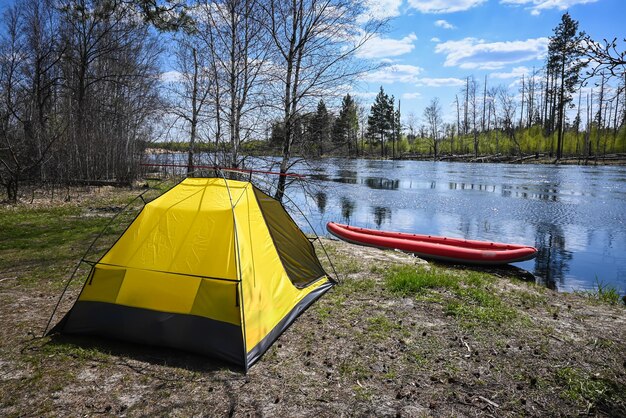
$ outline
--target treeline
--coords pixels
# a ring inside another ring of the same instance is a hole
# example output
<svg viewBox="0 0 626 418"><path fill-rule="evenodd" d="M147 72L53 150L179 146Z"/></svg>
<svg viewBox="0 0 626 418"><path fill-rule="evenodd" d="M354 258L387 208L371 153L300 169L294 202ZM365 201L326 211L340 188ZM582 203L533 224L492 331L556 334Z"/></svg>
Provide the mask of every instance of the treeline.
<svg viewBox="0 0 626 418"><path fill-rule="evenodd" d="M394 98L387 95L382 87L368 111L364 105L355 105L350 96L346 96L338 116L329 113L323 101L319 102L317 110L300 117L299 137L303 139L303 150L354 156L363 155L397 158L418 157L448 158L452 156L464 156L468 159L475 159L485 154L519 156L534 154L559 159L565 156L574 156L584 160L612 153L626 153L626 78L624 52L617 52L616 41L598 43L578 30L578 23L565 13L551 38L545 66L523 75L513 86L491 85L487 76L482 84L472 76L468 76L451 106L454 121L444 121L442 106L438 98L433 98L420 117L411 112L401 119L399 101L396 108ZM280 136L281 125L279 120L272 125L272 138ZM354 114L349 125L338 123L346 113Z"/></svg>
<svg viewBox="0 0 626 418"><path fill-rule="evenodd" d="M617 52L616 41L599 43L578 30L578 23L565 13L550 39L545 67L521 76L516 90L504 85L490 86L486 76L482 87L473 76L467 77L465 84L455 99L456 121L443 124L438 99L434 99L424 111L423 122L416 130L415 117L408 117L409 136L420 140L411 142L416 152L428 152L437 157L441 152L479 155L487 153L518 155L543 153L558 160L565 155L586 159L616 152L626 152L626 78L624 52Z"/></svg>
<svg viewBox="0 0 626 418"><path fill-rule="evenodd" d="M318 99L340 88L365 70L361 62L354 59L354 53L385 23L369 17L367 8L356 0L202 0L198 2L130 0L21 0L6 9L0 25L0 182L10 200L16 200L20 183L66 182L113 179L119 182L135 179L144 144L170 138L187 143L189 174L200 161L199 144L211 142L213 164L239 167L245 159L243 143L268 137L270 121L280 119L282 134L280 141L281 173L290 168L301 117ZM160 59L165 58L172 70L163 75ZM284 177L280 177L277 198L284 192Z"/></svg>
<svg viewBox="0 0 626 418"><path fill-rule="evenodd" d="M10 200L16 200L20 182L64 182L88 179L115 179L128 182L134 178L142 151L140 145L151 137L152 122L161 107L158 94L159 72L158 59L161 48L149 26L139 16L140 8L130 3L108 1L92 2L84 0L21 0L5 9L1 19L0 58L0 182Z"/></svg>

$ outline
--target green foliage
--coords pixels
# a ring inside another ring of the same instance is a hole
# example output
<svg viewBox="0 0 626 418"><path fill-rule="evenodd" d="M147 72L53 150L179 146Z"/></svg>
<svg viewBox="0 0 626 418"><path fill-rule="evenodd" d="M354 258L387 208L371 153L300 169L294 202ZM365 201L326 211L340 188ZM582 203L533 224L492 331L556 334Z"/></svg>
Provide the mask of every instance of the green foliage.
<svg viewBox="0 0 626 418"><path fill-rule="evenodd" d="M406 296L418 294L429 288L456 288L458 285L458 280L451 275L434 269L416 268L412 266L395 266L387 272L385 279L386 286L391 292L402 296Z"/></svg>
<svg viewBox="0 0 626 418"><path fill-rule="evenodd" d="M330 143L331 117L323 100L320 100L318 104L316 113L312 118L310 126L312 146L316 148L316 155L321 156L324 152L325 144Z"/></svg>
<svg viewBox="0 0 626 418"><path fill-rule="evenodd" d="M347 146L348 154L352 154L353 149L356 149L357 135L359 128L358 122L357 107L353 98L348 94L342 99L342 106L339 115L334 124L332 136L333 141L337 144Z"/></svg>
<svg viewBox="0 0 626 418"><path fill-rule="evenodd" d="M370 109L370 114L368 117L368 123L367 134L369 138L380 143L381 145L381 156L385 156L385 143L393 134L394 120L395 122L393 98L388 96L384 91L382 85Z"/></svg>

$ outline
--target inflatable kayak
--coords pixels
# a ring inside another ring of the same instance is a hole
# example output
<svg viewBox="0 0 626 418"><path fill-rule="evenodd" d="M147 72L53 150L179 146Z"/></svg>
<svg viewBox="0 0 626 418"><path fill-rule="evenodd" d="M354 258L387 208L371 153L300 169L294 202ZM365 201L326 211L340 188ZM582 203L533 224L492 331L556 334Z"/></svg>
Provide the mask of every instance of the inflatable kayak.
<svg viewBox="0 0 626 418"><path fill-rule="evenodd" d="M537 249L531 246L461 239L426 235L384 231L362 228L329 222L326 228L330 233L345 241L356 244L386 249L395 249L407 252L413 253L421 258L468 264L495 265L504 264L532 259L536 256Z"/></svg>

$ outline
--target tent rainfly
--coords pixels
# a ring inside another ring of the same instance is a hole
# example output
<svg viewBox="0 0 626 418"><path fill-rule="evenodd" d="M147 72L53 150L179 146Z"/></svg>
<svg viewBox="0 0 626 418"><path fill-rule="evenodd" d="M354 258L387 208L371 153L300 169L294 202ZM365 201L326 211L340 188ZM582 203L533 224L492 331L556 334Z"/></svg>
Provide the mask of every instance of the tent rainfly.
<svg viewBox="0 0 626 418"><path fill-rule="evenodd" d="M75 304L52 331L73 334L95 335L153 345L177 348L226 360L247 369L256 362L278 337L309 306L336 283L322 268L311 243L278 201L246 182L214 178L187 178L169 191L146 205L122 236L93 267Z"/></svg>

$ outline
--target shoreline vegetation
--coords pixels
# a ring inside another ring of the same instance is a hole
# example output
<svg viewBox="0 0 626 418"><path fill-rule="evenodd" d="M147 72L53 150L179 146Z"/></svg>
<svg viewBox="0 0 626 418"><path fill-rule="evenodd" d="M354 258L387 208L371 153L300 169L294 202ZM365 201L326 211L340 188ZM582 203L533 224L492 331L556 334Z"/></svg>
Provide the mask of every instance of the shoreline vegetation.
<svg viewBox="0 0 626 418"><path fill-rule="evenodd" d="M500 154L502 153L481 155L477 157L473 154L469 153L461 154L442 154L437 157L427 154L407 153L394 158L387 158L393 160L438 161L476 163L540 164L583 165L626 165L626 153L613 153L604 155L588 157L578 156L569 156L563 157L558 160L546 153L537 153L516 155ZM187 154L183 147L162 148L158 147L144 149L146 155L154 155ZM349 157L342 155L326 155L319 157L319 159L330 158L351 158L380 159L380 155L362 155ZM270 151L266 153L256 152L250 156L264 156L273 155L278 157L279 155Z"/></svg>
<svg viewBox="0 0 626 418"><path fill-rule="evenodd" d="M248 374L211 359L182 352L94 338L40 337L64 284L87 246L139 191L103 186L69 188L70 198L35 195L31 202L0 206L0 412L1 416L120 415L135 416L248 415L299 416L371 415L376 416L620 416L626 409L626 307L615 290L599 287L593 292L558 293L524 280L518 269L512 267L492 269L429 263L406 254L357 246L329 239L323 241L338 272L340 283L310 307L276 342ZM71 284L54 321L70 308L85 278L84 268ZM105 242L115 241L117 230L104 233Z"/></svg>

